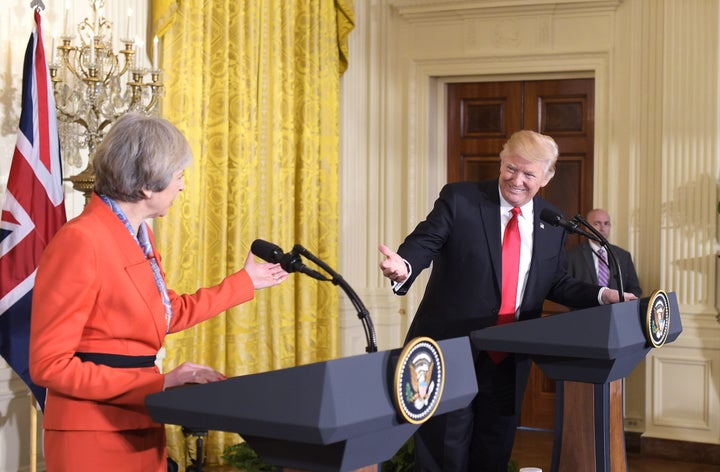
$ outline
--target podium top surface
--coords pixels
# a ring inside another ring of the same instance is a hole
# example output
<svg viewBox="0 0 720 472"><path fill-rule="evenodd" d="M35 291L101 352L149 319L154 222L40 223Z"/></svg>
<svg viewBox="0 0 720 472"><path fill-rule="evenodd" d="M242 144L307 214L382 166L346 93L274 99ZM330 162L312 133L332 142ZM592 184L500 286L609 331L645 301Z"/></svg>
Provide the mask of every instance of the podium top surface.
<svg viewBox="0 0 720 472"><path fill-rule="evenodd" d="M146 399L146 405L154 421L191 427L316 444L330 444L356 436L379 434L400 424L392 393L393 376L400 350L391 350L354 356L261 373L235 377L222 381L207 384L181 387L150 395ZM446 362L445 390L435 415L468 405L477 392L469 340L465 337L438 342Z"/></svg>
<svg viewBox="0 0 720 472"><path fill-rule="evenodd" d="M642 304L646 299L642 299L595 307L482 329L471 333L471 340L481 350L496 350L542 356L567 357L589 359L617 359L649 348L644 329L644 316ZM672 291L668 295L671 311L669 332L667 342L672 342L678 337L682 329L676 294Z"/></svg>

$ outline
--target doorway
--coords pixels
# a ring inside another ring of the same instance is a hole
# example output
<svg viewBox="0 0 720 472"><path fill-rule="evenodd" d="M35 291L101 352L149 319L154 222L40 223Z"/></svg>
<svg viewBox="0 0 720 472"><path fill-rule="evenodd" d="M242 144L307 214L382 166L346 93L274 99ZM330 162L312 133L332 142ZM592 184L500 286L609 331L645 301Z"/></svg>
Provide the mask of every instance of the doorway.
<svg viewBox="0 0 720 472"><path fill-rule="evenodd" d="M502 146L514 131L529 129L554 137L560 149L555 175L549 184L540 190L539 195L558 207L568 216L587 213L592 208L594 148L594 79L563 79L469 83L448 83L447 88L448 105L447 126L447 182L484 180L497 178L499 170L499 154ZM520 421L521 426L536 428L552 429L554 422L555 382L549 379L533 365L524 400ZM545 302L544 315L568 311L564 306ZM580 242L579 236L571 234L566 247L572 247Z"/></svg>

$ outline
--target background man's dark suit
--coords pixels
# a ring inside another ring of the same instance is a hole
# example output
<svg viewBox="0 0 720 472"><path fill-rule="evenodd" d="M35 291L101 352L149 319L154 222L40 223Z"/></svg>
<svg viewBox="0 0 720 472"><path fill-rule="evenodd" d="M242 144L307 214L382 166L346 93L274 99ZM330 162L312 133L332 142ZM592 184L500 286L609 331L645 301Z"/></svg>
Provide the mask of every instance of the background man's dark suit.
<svg viewBox="0 0 720 472"><path fill-rule="evenodd" d="M587 241L567 251L568 269L573 276L578 279L589 283L598 284L596 268L593 257L593 249ZM640 297L642 292L637 274L632 259L631 254L627 251L617 246L611 244L610 247L613 253L616 257L621 270L624 290ZM611 271L610 283L609 284L610 288L617 289L619 288L616 280Z"/></svg>
<svg viewBox="0 0 720 472"><path fill-rule="evenodd" d="M501 229L498 179L490 181L447 184L442 190L431 212L404 241L396 252L412 266L412 274L396 292L405 294L419 273L433 263L432 272L425 293L407 335L408 340L418 336L427 336L438 339L466 336L472 331L494 325L501 303ZM564 245L566 238L565 230L540 221L539 216L544 207L559 211L540 197L533 198L533 251L525 289L519 312L519 321L540 317L545 298L567 306L579 308L597 305L599 287L572 279L567 272ZM531 362L522 356L511 356L495 367L484 352L475 352L475 360L480 392L472 408L468 408L469 421L479 425L486 423L487 415L507 417L510 423L516 422ZM514 426L500 431L484 431L481 450L472 449L471 454L498 456L497 462L507 464L506 452L508 441L511 449L514 436ZM420 436L427 435L427 440L415 438L431 447L443 442L437 439L435 428L442 429L443 416L432 419L421 428ZM446 447L443 452L435 451L433 455L439 464L439 470L452 470L446 462L450 448ZM490 396L499 410L488 411L481 403ZM457 415L447 422L447 428L456 426L463 421Z"/></svg>

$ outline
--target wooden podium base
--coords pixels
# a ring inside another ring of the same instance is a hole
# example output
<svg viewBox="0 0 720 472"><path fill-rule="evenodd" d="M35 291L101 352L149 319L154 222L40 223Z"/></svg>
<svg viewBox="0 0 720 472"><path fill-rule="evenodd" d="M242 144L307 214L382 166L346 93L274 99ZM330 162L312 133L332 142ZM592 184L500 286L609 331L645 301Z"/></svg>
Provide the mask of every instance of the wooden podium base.
<svg viewBox="0 0 720 472"><path fill-rule="evenodd" d="M556 422L553 455L553 472L574 472L587 469L594 463L596 472L627 472L627 465L622 408L623 392L622 379L603 384L565 381L558 382L558 390L562 392L562 405L558 397L557 411Z"/></svg>
<svg viewBox="0 0 720 472"><path fill-rule="evenodd" d="M364 467L355 470L352 472L378 472L378 465L372 465ZM283 468L283 472L310 472L312 471L308 471L299 469Z"/></svg>

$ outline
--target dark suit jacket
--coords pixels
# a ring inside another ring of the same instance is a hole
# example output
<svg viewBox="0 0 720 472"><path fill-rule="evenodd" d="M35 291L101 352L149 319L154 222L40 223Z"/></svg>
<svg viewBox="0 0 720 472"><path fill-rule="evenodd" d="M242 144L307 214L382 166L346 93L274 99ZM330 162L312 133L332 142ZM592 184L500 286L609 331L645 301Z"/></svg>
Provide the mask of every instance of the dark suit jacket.
<svg viewBox="0 0 720 472"><path fill-rule="evenodd" d="M427 336L438 339L466 336L472 331L495 324L501 301L501 240L498 179L492 181L452 183L443 188L431 211L399 247L398 254L411 264L412 274L398 290L398 294L405 294L419 273L432 263L433 267L426 291L408 333L408 339L419 336ZM545 298L577 309L597 305L598 286L575 280L567 272L564 246L566 235L564 229L541 222L539 216L544 207L559 211L537 195L534 200L534 220L533 253L519 319L524 320L540 317Z"/></svg>
<svg viewBox="0 0 720 472"><path fill-rule="evenodd" d="M570 273L576 278L590 283L597 284L597 275L593 257L592 249L588 241L575 247L567 251L568 267ZM617 259L621 270L624 290L640 297L642 293L638 278L632 259L631 254L627 251L615 245L610 245L610 248ZM610 279L610 288L619 289L617 282L613 274Z"/></svg>

